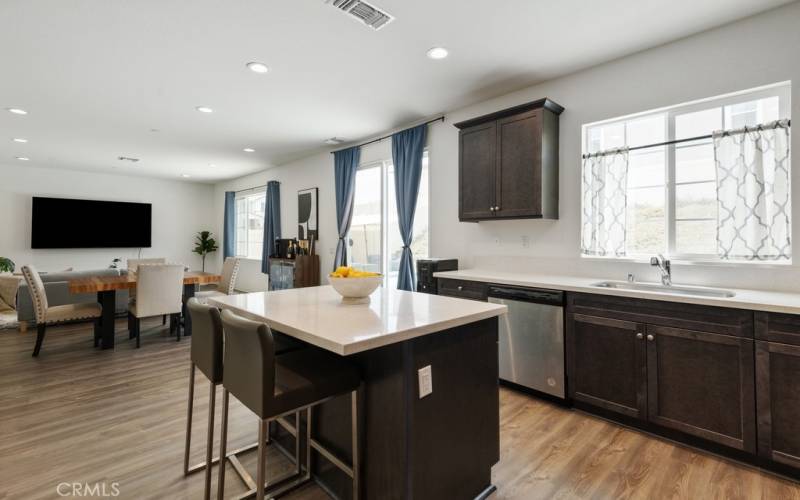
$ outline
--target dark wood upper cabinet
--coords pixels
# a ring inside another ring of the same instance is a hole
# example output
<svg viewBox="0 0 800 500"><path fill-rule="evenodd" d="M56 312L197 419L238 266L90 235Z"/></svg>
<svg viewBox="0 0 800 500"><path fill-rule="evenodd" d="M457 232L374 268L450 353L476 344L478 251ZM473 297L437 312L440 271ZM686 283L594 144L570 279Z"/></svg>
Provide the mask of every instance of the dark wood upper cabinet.
<svg viewBox="0 0 800 500"><path fill-rule="evenodd" d="M525 218L558 219L558 116L565 109L547 98L454 124L460 129L459 150L459 220L475 222L485 220Z"/></svg>
<svg viewBox="0 0 800 500"><path fill-rule="evenodd" d="M495 140L497 127L495 122L479 124L462 130L460 134L460 174L459 178L460 210L460 215L462 219L478 220L492 217L495 195L495 178L496 144ZM482 179L482 182L474 182L470 179Z"/></svg>

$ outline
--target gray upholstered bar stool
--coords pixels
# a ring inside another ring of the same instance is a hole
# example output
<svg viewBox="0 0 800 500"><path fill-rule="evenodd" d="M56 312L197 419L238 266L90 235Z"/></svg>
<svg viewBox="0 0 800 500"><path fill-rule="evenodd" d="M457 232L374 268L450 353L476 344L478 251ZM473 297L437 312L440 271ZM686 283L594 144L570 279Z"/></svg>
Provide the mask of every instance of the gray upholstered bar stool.
<svg viewBox="0 0 800 500"><path fill-rule="evenodd" d="M214 431L214 416L216 389L223 381L223 330L219 310L215 307L204 304L200 300L193 298L187 302L187 310L193 323L194 332L191 343L189 391L184 462L184 474L186 475L205 470L205 499L210 498L211 466L219 462L219 457L212 458ZM193 415L194 390L196 369L206 376L210 384L206 455L205 461L192 466L188 465L191 446L191 432ZM258 442L229 452L227 456L243 481L252 489L255 485L249 475L242 475L243 468L236 455L257 448ZM275 350L279 354L285 350L291 350L295 347L278 343Z"/></svg>
<svg viewBox="0 0 800 500"><path fill-rule="evenodd" d="M194 332L191 344L190 361L190 371L187 422L184 461L184 474L188 475L205 469L205 480L204 499L209 500L211 489L211 469L213 464L218 462L219 458L212 458L214 431L214 422L216 387L223 382L223 333L219 309L202 304L195 299L191 299L186 306L193 323ZM193 410L195 375L196 367L209 379L210 386L207 437L205 462L189 467ZM250 449L255 448L258 444L253 444Z"/></svg>
<svg viewBox="0 0 800 500"><path fill-rule="evenodd" d="M222 422L220 456L226 456L229 396L231 394L259 417L257 477L254 490L245 494L263 500L267 486L271 497L283 494L310 480L310 446L353 479L353 499L359 498L358 391L361 384L361 378L357 368L339 356L316 348L297 350L276 356L272 332L266 324L247 320L224 309L222 316L225 339ZM348 465L311 438L311 413L312 407L335 397L349 393L351 398L352 464ZM266 443L269 422L295 413L296 477L289 477L265 483ZM305 473L301 474L299 446L301 439L299 413L302 409L307 411L305 450ZM223 499L225 467L219 466L218 499Z"/></svg>

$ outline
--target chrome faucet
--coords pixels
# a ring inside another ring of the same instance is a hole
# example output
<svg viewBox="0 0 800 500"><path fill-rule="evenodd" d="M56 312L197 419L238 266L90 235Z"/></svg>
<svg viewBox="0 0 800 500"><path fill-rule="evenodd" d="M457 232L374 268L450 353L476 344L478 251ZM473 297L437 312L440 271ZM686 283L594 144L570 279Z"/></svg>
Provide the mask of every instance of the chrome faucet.
<svg viewBox="0 0 800 500"><path fill-rule="evenodd" d="M671 268L670 261L661 254L657 254L659 256L651 257L650 262L650 266L658 267L661 273L661 281L664 286L672 286L671 275Z"/></svg>

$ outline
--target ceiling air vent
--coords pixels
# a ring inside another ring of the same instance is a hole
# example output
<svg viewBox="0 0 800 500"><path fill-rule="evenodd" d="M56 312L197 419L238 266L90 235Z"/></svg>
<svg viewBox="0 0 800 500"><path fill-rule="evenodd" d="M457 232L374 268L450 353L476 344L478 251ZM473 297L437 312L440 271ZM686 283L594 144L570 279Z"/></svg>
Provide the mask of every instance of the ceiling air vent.
<svg viewBox="0 0 800 500"><path fill-rule="evenodd" d="M378 30L385 26L395 19L393 16L373 5L361 0L326 0L326 2L343 11L374 30Z"/></svg>

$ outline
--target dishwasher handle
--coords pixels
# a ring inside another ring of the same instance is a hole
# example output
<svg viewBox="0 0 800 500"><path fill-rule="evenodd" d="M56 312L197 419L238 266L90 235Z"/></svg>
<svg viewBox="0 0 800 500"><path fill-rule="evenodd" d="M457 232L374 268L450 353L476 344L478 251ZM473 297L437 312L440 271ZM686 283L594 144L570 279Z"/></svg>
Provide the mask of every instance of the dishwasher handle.
<svg viewBox="0 0 800 500"><path fill-rule="evenodd" d="M557 290L526 288L509 287L503 286L489 286L488 295L490 297L526 302L538 303L552 305L562 307L564 304L564 292Z"/></svg>

